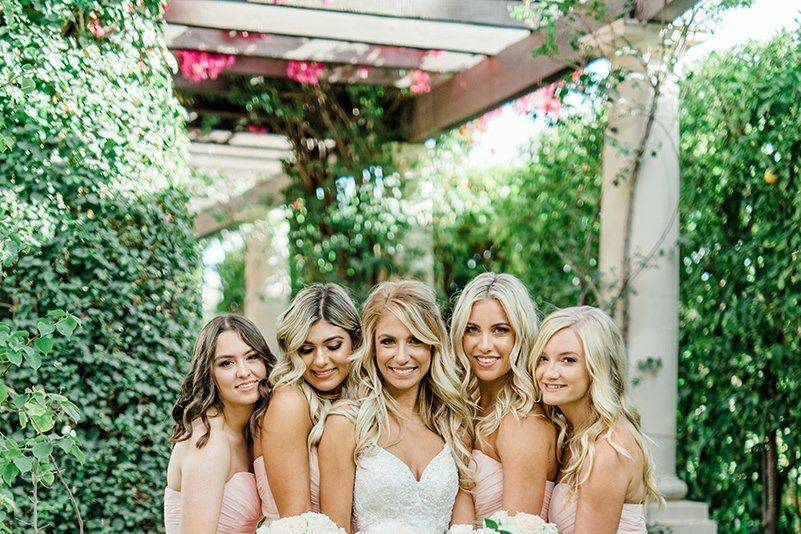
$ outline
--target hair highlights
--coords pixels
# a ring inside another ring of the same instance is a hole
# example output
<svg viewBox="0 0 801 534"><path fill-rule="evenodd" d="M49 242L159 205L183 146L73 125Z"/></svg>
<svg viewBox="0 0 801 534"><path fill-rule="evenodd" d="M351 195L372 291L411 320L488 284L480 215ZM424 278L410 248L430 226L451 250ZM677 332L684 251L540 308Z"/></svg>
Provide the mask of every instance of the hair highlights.
<svg viewBox="0 0 801 534"><path fill-rule="evenodd" d="M184 380L179 398L172 411L173 423L173 430L170 441L174 443L190 439L193 432L192 423L199 418L206 432L196 442L198 449L204 446L210 436L209 412L212 408L221 413L223 409L222 401L216 389L212 375L212 366L215 355L217 339L221 333L231 330L237 332L244 343L253 349L262 359L269 374L274 358L266 342L254 323L248 319L238 314L225 314L213 318L203 327L198 336L194 347L190 372ZM253 413L248 431L248 440L257 429L257 415L266 410L270 390L266 378L259 383L259 399L254 406Z"/></svg>
<svg viewBox="0 0 801 534"><path fill-rule="evenodd" d="M283 386L294 386L299 388L309 403L310 416L313 426L308 438L308 447L312 447L318 443L322 435L325 418L333 403L349 385L344 382L335 392L321 392L309 385L304 378L306 367L298 351L306 341L310 328L319 321L323 320L348 332L354 352L361 344L361 323L355 306L345 289L337 284L328 283L311 285L298 293L288 309L283 312L278 320L276 336L280 349L275 366L269 376L269 381L272 388Z"/></svg>
<svg viewBox="0 0 801 534"><path fill-rule="evenodd" d="M462 389L467 392L473 405L477 405L480 398L479 381L471 369L470 361L463 348L463 338L474 303L491 298L498 302L506 314L515 336L515 342L509 358L511 368L490 412L480 417L476 416L475 437L483 446L487 446L485 439L498 429L502 418L510 412L516 419L524 418L533 412L538 404L535 392L529 359L531 347L536 337L538 320L537 310L526 288L518 278L508 274L487 273L479 274L465 286L457 301L451 321L450 337L456 357L464 370Z"/></svg>
<svg viewBox="0 0 801 534"><path fill-rule="evenodd" d="M571 328L580 340L584 351L587 370L590 377L589 392L591 413L588 423L570 435L566 419L557 406L544 406L546 414L559 430L557 449L561 452L569 449L570 463L562 468L563 480L575 490L588 478L593 466L596 440L602 437L621 455L631 459L631 453L612 439L612 433L617 424L623 424L630 433L641 451L643 459L643 471L642 478L646 493L646 501L664 502L657 488L653 464L646 445L647 437L642 433L639 413L632 404L627 392L626 354L621 332L609 316L597 308L586 306L567 308L555 311L542 322L539 334L533 346L531 360L534 373L537 360L551 337L565 328ZM534 382L538 392L540 386Z"/></svg>

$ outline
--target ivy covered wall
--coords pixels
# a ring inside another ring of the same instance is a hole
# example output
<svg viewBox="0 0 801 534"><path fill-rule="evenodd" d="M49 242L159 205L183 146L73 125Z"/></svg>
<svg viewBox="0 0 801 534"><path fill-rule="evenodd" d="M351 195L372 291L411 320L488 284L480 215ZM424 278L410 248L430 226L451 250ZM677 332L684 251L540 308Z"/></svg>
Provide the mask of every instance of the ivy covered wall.
<svg viewBox="0 0 801 534"><path fill-rule="evenodd" d="M38 234L39 246L2 271L0 290L0 320L16 328L35 329L34 318L52 309L65 309L79 317L84 327L67 342L58 339L39 372L12 370L6 378L18 389L40 385L52 392L60 392L79 406L82 418L75 428L87 460L82 466L68 461L62 470L72 487L89 532L154 532L161 529L161 498L169 451L170 407L174 402L199 324L199 258L186 205L187 196L179 184L184 167L185 143L182 127L183 111L173 97L167 53L161 37L162 4L155 0L28 0L4 3L0 19L0 71L13 61L30 81L25 98L0 102L4 119L3 136L10 149L0 155L0 188L22 206L33 206L48 231ZM78 531L64 490L39 488L39 525L57 533ZM21 483L11 527L20 532L32 530L28 489ZM2 420L3 433L23 433L12 421Z"/></svg>

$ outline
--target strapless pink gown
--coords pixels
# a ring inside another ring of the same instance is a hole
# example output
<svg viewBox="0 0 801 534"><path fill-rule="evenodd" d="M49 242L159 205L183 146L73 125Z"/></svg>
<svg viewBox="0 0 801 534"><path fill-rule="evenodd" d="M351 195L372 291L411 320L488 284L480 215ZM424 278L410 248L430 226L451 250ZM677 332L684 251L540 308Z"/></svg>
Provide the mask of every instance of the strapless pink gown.
<svg viewBox="0 0 801 534"><path fill-rule="evenodd" d="M260 508L260 502L254 475L248 472L236 472L225 485L217 528L217 534L253 534L262 516ZM180 534L181 528L181 492L167 486L164 492L164 517L166 534Z"/></svg>
<svg viewBox="0 0 801 534"><path fill-rule="evenodd" d="M258 494L261 499L261 506L262 514L269 522L280 518L274 497L269 486L263 456L260 456L254 460L254 471L258 490ZM313 448L309 455L311 503L313 512L320 513L319 488L320 474L317 453L317 449Z"/></svg>
<svg viewBox="0 0 801 534"><path fill-rule="evenodd" d="M503 470L500 462L478 450L473 450L472 455L477 469L476 484L473 493L476 517L480 521L490 516L501 509L503 496ZM548 521L548 513L551 496L554 485L553 481L546 481L545 491L542 510L539 516Z"/></svg>
<svg viewBox="0 0 801 534"><path fill-rule="evenodd" d="M556 525L560 534L573 534L574 530L577 508L577 493L571 494L568 484L557 484L554 489L549 512L549 521ZM644 505L625 503L623 506L617 534L647 534Z"/></svg>

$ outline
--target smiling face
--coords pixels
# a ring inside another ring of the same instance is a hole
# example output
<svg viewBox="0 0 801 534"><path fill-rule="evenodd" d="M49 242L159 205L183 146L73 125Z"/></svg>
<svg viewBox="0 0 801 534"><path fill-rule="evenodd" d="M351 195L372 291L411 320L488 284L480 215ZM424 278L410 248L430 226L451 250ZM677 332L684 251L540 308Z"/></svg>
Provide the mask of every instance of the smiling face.
<svg viewBox="0 0 801 534"><path fill-rule="evenodd" d="M347 377L350 365L349 358L352 352L352 344L348 331L321 319L310 327L306 340L297 351L307 368L303 376L307 383L319 391L328 392L336 389Z"/></svg>
<svg viewBox="0 0 801 534"><path fill-rule="evenodd" d="M535 377L542 394L543 400L546 404L559 406L563 411L577 405L589 404L589 389L591 380L586 363L585 352L580 339L572 328L563 328L555 333L548 341L538 359L536 368Z"/></svg>
<svg viewBox="0 0 801 534"><path fill-rule="evenodd" d="M480 381L491 382L503 378L511 369L510 357L515 343L515 335L504 309L496 299L484 299L474 303L462 338L462 347L470 362L471 369Z"/></svg>
<svg viewBox="0 0 801 534"><path fill-rule="evenodd" d="M214 359L212 363L212 376L221 400L224 405L253 405L260 399L259 382L265 378L267 372L264 360L259 356L255 350L244 342L236 330L226 330L219 334L216 341Z"/></svg>
<svg viewBox="0 0 801 534"><path fill-rule="evenodd" d="M420 383L430 368L432 353L432 347L424 343L416 337L412 333L393 313L386 311L376 325L375 340L375 351L376 363L386 385L393 396L418 388Z"/></svg>

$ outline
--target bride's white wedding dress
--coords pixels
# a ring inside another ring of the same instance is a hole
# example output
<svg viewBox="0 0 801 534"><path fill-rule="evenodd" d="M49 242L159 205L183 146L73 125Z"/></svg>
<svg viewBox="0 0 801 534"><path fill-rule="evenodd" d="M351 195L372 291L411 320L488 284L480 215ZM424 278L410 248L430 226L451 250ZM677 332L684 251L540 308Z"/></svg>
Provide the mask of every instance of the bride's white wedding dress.
<svg viewBox="0 0 801 534"><path fill-rule="evenodd" d="M355 475L353 512L356 526L360 531L387 522L399 522L422 529L433 534L443 533L448 530L455 498L458 491L458 472L449 446L445 444L440 452L427 464L418 482L405 462L381 447L375 447L374 453L360 455Z"/></svg>

